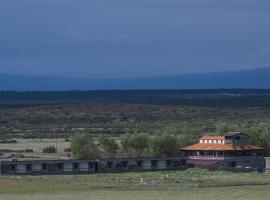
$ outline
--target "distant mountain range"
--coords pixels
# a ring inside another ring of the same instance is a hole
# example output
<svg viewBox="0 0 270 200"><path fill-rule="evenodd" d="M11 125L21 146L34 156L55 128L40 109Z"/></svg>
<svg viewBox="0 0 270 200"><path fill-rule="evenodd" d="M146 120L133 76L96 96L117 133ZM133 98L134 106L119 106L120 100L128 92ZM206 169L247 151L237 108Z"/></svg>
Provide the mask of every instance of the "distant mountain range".
<svg viewBox="0 0 270 200"><path fill-rule="evenodd" d="M237 88L246 89L270 89L270 67L266 68L262 68L250 70L219 72L213 73L189 74L166 76L156 77L112 79L85 79L69 78L55 77L35 76L0 74L0 90L12 90L23 91L28 90L51 91L74 90L118 90L141 89L226 89L233 89Z"/></svg>

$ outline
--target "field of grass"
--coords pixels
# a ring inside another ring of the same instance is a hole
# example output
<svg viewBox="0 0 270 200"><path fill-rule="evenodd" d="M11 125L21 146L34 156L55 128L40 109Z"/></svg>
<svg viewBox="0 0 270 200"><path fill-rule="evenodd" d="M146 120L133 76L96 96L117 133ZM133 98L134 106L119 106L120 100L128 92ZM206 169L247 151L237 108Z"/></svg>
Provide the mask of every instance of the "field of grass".
<svg viewBox="0 0 270 200"><path fill-rule="evenodd" d="M73 200L77 199L84 200L117 200L121 199L126 200L206 200L229 200L233 199L238 200L268 200L270 193L270 186L254 186L250 187L209 188L200 189L178 190L174 189L164 190L144 190L140 191L136 190L113 190L105 189L107 190L73 191L57 192L49 193L43 192L45 193L19 194L1 194L0 199L3 200L50 200L54 199L61 200Z"/></svg>
<svg viewBox="0 0 270 200"><path fill-rule="evenodd" d="M24 139L18 138L16 143L0 143L0 149L19 150L31 149L35 152L38 153L42 153L43 148L50 146L55 146L56 144L56 140L54 139L34 139L36 138L30 139ZM69 148L71 143L62 138L58 138L57 141L57 146L58 152L64 152L64 149Z"/></svg>
<svg viewBox="0 0 270 200"><path fill-rule="evenodd" d="M244 173L239 174L227 172L209 172L205 170L197 169L190 169L185 171L171 172L124 173L118 174L102 174L82 175L60 176L41 176L19 177L0 177L0 199L45 199L78 199L82 200L87 199L106 199L110 200L119 199L125 199L129 200L138 199L152 200L167 199L171 200L178 199L206 199L212 200L221 199L242 199L263 200L269 199L270 191L270 174Z"/></svg>
<svg viewBox="0 0 270 200"><path fill-rule="evenodd" d="M67 138L76 133L81 132L87 132L94 135L103 134L107 134L113 136L118 136L125 133L142 132L155 133L163 129L170 128L175 129L180 133L186 128L192 129L194 133L209 133L218 131L220 128L227 124L235 126L239 129L243 129L252 127L269 126L270 122L270 108L248 107L206 107L173 105L154 105L132 104L106 103L80 103L76 104L41 105L4 108L0 108L0 138L55 138L56 135L59 138Z"/></svg>

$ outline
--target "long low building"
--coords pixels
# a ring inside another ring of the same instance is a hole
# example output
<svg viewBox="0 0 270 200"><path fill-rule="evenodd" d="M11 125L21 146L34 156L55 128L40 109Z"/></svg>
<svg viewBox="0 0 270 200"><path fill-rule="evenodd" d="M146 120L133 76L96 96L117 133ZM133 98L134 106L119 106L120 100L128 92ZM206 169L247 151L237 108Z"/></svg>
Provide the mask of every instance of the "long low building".
<svg viewBox="0 0 270 200"><path fill-rule="evenodd" d="M18 161L1 161L0 163L1 175L31 175L54 174L79 174L88 173L111 172L141 171L168 170L178 170L186 168L185 158L181 157L148 157L146 158L120 158L101 160L100 159L96 160L40 160Z"/></svg>
<svg viewBox="0 0 270 200"><path fill-rule="evenodd" d="M220 165L232 162L237 162L238 166L234 167L230 167L230 169L238 171L243 171L237 167L240 166L244 167L244 171L253 171L258 168L262 169L266 171L270 171L270 157L260 158L254 164L253 168L249 168L251 161L247 158L232 158L223 160L211 159L212 160L206 159L191 159L193 164L190 164L190 158L184 157L151 157L147 158L122 158L102 160L96 159L98 160L39 160L17 161L0 161L0 175L34 175L81 174L99 173L110 172L121 172L144 171L151 171L174 170L182 170L191 167L201 167L212 168L212 166L220 166L220 170L229 168Z"/></svg>

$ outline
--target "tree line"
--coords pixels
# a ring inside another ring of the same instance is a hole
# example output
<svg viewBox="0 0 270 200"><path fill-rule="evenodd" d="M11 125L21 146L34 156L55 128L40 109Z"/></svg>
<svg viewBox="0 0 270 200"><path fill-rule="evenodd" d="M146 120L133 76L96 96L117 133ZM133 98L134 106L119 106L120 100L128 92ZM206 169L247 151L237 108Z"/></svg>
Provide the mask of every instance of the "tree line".
<svg viewBox="0 0 270 200"><path fill-rule="evenodd" d="M82 133L76 134L71 137L71 151L74 158L79 159L113 158L118 157L131 157L154 156L176 156L181 154L180 149L185 146L187 146L198 142L199 137L186 131L182 134L176 134L169 131L165 131L157 134L141 133L124 134L118 138L110 137L106 135L102 135L95 139L90 134L86 133ZM263 147L265 151L265 156L270 156L270 129L264 126L260 127L253 127L248 129L242 130L237 126L233 126L227 125L220 128L219 132L222 136L225 132L234 131L241 131L249 135L249 143Z"/></svg>
<svg viewBox="0 0 270 200"><path fill-rule="evenodd" d="M94 140L90 134L84 133L80 133L71 137L71 151L74 158L79 159L89 159L104 158L127 157L157 156L175 156L180 155L180 148L184 146L192 144L195 138L191 135L179 135L168 133L161 133L152 135L145 133L140 133L126 134L122 135L119 139L114 138L103 135L99 136L97 140Z"/></svg>

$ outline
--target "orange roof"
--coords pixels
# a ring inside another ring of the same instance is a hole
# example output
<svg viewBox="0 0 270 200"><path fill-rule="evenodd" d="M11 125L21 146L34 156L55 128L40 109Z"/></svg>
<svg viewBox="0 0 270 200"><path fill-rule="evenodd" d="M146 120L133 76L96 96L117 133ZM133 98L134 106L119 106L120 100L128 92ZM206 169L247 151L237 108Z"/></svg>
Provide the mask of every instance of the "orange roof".
<svg viewBox="0 0 270 200"><path fill-rule="evenodd" d="M248 145L239 145L239 146L227 144L211 144L199 143L180 149L183 150L199 150L216 151L231 151L235 150L239 151L246 150L263 150L263 148L257 146L246 144Z"/></svg>
<svg viewBox="0 0 270 200"><path fill-rule="evenodd" d="M202 140L224 140L224 136L203 136L199 139Z"/></svg>

